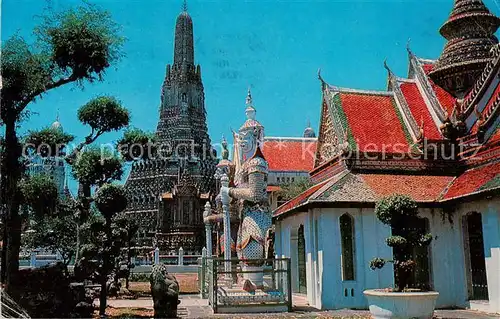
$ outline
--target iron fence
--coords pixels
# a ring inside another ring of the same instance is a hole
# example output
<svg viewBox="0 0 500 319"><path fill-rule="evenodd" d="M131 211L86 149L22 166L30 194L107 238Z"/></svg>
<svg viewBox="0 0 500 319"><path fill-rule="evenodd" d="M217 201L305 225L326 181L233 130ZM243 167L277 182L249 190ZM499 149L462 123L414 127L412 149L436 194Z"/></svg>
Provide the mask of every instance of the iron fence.
<svg viewBox="0 0 500 319"><path fill-rule="evenodd" d="M210 305L213 309L214 313L223 312L229 308L237 308L248 307L259 308L280 307L291 312L292 306L291 269L291 263L289 258L264 259L254 259L245 261L251 264L264 264L265 266L258 270L246 270L241 267L241 260L234 258L229 261L222 258L214 257L203 257L199 259L199 283L200 297L208 299ZM242 292L243 274L262 273L264 281L264 287L251 294ZM226 271L225 263L231 262L230 271Z"/></svg>

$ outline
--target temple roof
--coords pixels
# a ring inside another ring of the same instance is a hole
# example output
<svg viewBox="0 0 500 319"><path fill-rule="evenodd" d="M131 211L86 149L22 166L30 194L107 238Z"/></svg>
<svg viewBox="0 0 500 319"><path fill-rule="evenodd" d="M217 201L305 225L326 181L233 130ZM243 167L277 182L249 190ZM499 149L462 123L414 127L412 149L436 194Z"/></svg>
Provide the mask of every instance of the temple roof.
<svg viewBox="0 0 500 319"><path fill-rule="evenodd" d="M395 192L412 197L416 201L422 203L438 203L449 200L472 195L482 191L488 191L500 188L500 161L468 170L457 177L445 176L412 175L398 174L362 174L343 171L328 179L313 186L288 202L277 208L274 212L274 218L297 210L307 205L320 205L327 203L339 205L366 204L373 206L378 200Z"/></svg>
<svg viewBox="0 0 500 319"><path fill-rule="evenodd" d="M380 198L393 194L396 189L398 193L410 196L419 202L434 202L439 200L454 178L449 176L403 175L405 174L358 174L347 171L343 171L327 180L317 184L307 190L295 198L279 207L274 211L274 217L279 216L297 209L300 206L311 204L333 203L344 205L357 203L374 205Z"/></svg>
<svg viewBox="0 0 500 319"><path fill-rule="evenodd" d="M352 150L365 151L380 151L384 150L390 152L407 152L413 142L404 123L400 112L395 102L394 94L390 92L366 91L339 88L327 85L323 92L326 108L323 112L323 121L331 121L331 124L321 124L319 136L319 140L328 140L328 147L348 148ZM328 127L334 125L333 131ZM321 164L322 160L316 163Z"/></svg>
<svg viewBox="0 0 500 319"><path fill-rule="evenodd" d="M410 64L408 78L399 78L388 69L388 91L367 91L339 88L329 85L321 78L323 98L315 165L310 176L315 185L275 210L274 217L283 216L290 213L316 207L361 207L366 206L373 207L380 198L396 193L408 195L423 205L439 206L451 200L467 200L476 195L482 196L483 192L496 192L500 188L500 46L496 44L491 52L492 58L487 64L464 101L459 101L432 81L429 76L435 65L435 61L419 58L409 51ZM422 147L425 140L440 146L454 145L460 149L453 159L428 157L428 149ZM443 128L447 120L454 124L464 121L464 135L457 139L455 144L444 136Z"/></svg>
<svg viewBox="0 0 500 319"><path fill-rule="evenodd" d="M421 93L418 88L417 84L414 82L401 82L398 83L404 97L408 105L411 114L419 126L423 131L424 136L429 139L441 139L442 135L434 121Z"/></svg>
<svg viewBox="0 0 500 319"><path fill-rule="evenodd" d="M265 137L264 141L263 154L268 163L270 171L283 171L304 172L308 172L313 169L317 140L314 138L301 138L279 137Z"/></svg>
<svg viewBox="0 0 500 319"><path fill-rule="evenodd" d="M455 179L447 191L443 198L448 199L466 196L477 192L499 187L500 187L500 162L496 162L467 170Z"/></svg>

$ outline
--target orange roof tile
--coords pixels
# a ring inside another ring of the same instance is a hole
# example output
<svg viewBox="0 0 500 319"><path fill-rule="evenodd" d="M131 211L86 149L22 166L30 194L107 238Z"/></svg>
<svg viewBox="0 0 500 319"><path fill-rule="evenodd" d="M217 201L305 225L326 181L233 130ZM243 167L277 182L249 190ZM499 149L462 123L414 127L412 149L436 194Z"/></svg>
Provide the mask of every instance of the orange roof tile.
<svg viewBox="0 0 500 319"><path fill-rule="evenodd" d="M410 196L417 201L433 201L438 199L441 194L453 179L453 177L447 176L405 175L378 174L361 174L362 178L379 197L387 196L396 193Z"/></svg>
<svg viewBox="0 0 500 319"><path fill-rule="evenodd" d="M462 196L475 192L481 189L482 186L491 181L495 178L500 174L500 162L495 163L479 167L468 170L455 179L443 198L446 199Z"/></svg>
<svg viewBox="0 0 500 319"><path fill-rule="evenodd" d="M407 152L409 145L402 124L399 118L391 95L380 95L360 93L340 93L342 108L347 118L348 124L360 151L381 151L392 152Z"/></svg>
<svg viewBox="0 0 500 319"><path fill-rule="evenodd" d="M274 171L298 171L309 172L313 167L317 143L315 140L307 139L286 139L274 138L276 139L264 140L263 154L269 165L269 170Z"/></svg>
<svg viewBox="0 0 500 319"><path fill-rule="evenodd" d="M409 83L405 82L400 85L401 90L408 104L409 109L419 126L424 122L424 134L425 138L432 139L440 139L442 138L441 134L438 129L434 122L427 106L416 84L414 83Z"/></svg>
<svg viewBox="0 0 500 319"><path fill-rule="evenodd" d="M266 190L267 192L271 192L280 191L281 189L281 187L276 185L268 185Z"/></svg>

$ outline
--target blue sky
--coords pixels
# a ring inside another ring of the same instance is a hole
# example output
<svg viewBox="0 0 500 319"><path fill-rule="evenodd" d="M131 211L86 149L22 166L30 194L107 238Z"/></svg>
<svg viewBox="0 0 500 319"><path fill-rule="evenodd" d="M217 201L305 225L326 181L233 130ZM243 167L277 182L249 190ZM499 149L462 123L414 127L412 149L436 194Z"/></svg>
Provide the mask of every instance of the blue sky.
<svg viewBox="0 0 500 319"><path fill-rule="evenodd" d="M188 10L194 21L195 59L201 67L205 93L208 126L212 141L218 142L222 134L228 136L231 127L236 128L243 122L247 86L251 86L258 119L265 127L267 136L301 136L309 118L316 131L318 127L321 95L317 71L321 67L324 79L332 85L355 88L380 90L386 87L386 72L382 64L386 58L393 71L400 76L405 76L407 71L406 43L410 37L412 50L419 56L427 58L438 58L445 42L437 31L447 17L453 5L453 0L359 1L202 1L188 0ZM35 114L20 126L25 130L48 126L55 118L58 109L64 129L80 138L89 131L76 120L76 109L94 96L104 94L117 96L132 112L132 126L151 131L156 129L161 86L165 73L166 64L173 62L173 39L175 20L181 9L182 0L93 0L92 2L109 11L117 22L123 26L122 33L127 39L124 49L126 56L107 73L104 82L86 85L84 90L71 86L56 89L29 107ZM47 5L45 0L2 0L2 41L17 32L30 40L33 27L41 20L37 17ZM53 7L62 8L78 4L78 0L51 0ZM486 4L493 13L499 15L500 8L496 0L486 0ZM116 141L120 133L103 136L99 142Z"/></svg>

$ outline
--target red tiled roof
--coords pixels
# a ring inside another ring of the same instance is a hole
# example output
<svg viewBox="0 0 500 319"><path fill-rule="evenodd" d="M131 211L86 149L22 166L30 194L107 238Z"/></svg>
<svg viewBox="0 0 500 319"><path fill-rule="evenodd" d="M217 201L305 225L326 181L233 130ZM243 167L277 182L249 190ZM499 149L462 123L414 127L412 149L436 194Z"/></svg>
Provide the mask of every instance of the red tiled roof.
<svg viewBox="0 0 500 319"><path fill-rule="evenodd" d="M306 202L309 198L311 196L317 191L324 185L325 185L327 181L323 181L323 182L317 184L308 189L296 197L287 202L279 207L275 210L273 216L277 216L293 208Z"/></svg>
<svg viewBox="0 0 500 319"><path fill-rule="evenodd" d="M398 151L408 151L408 142L402 125L396 111L393 101L393 97L389 95L379 95L360 93L341 93L340 97L343 110L347 118L348 124L360 151L383 151L383 146L387 152L397 152L393 149L396 144L406 146Z"/></svg>
<svg viewBox="0 0 500 319"><path fill-rule="evenodd" d="M438 100L441 106L447 111L450 116L452 112L454 107L455 102L455 98L443 89L437 85L428 77L428 81L429 80ZM428 74L432 71L434 65L430 64L423 64L423 68L425 73Z"/></svg>
<svg viewBox="0 0 500 319"><path fill-rule="evenodd" d="M492 93L488 102L482 113L484 116L484 118L487 118L488 116L492 111L493 106L495 101L499 98L500 92L500 83L497 83L497 85L493 93Z"/></svg>
<svg viewBox="0 0 500 319"><path fill-rule="evenodd" d="M266 192L271 192L280 191L281 189L281 187L276 185L268 185L266 190L268 191Z"/></svg>
<svg viewBox="0 0 500 319"><path fill-rule="evenodd" d="M446 199L452 198L469 194L477 191L484 185L500 174L500 162L495 163L479 167L468 170L454 180L451 186L448 190L443 198Z"/></svg>
<svg viewBox="0 0 500 319"><path fill-rule="evenodd" d="M447 176L405 175L381 174L361 174L363 179L375 193L379 197L387 196L396 193L410 196L417 201L433 201L438 199L441 194L453 179L453 177Z"/></svg>
<svg viewBox="0 0 500 319"><path fill-rule="evenodd" d="M425 138L432 139L442 139L441 135L433 120L428 108L416 84L414 83L409 83L405 82L400 85L401 90L407 102L409 108L414 118L420 127L423 119L424 127L424 134Z"/></svg>
<svg viewBox="0 0 500 319"><path fill-rule="evenodd" d="M264 140L263 154L269 165L269 170L274 171L301 171L308 172L313 169L317 142L306 139L287 139L285 138L281 139Z"/></svg>

